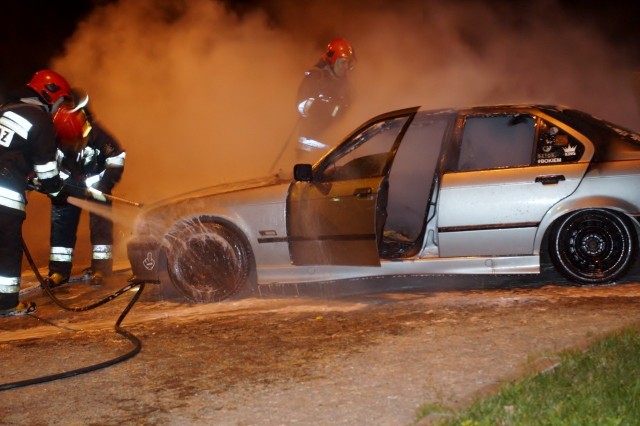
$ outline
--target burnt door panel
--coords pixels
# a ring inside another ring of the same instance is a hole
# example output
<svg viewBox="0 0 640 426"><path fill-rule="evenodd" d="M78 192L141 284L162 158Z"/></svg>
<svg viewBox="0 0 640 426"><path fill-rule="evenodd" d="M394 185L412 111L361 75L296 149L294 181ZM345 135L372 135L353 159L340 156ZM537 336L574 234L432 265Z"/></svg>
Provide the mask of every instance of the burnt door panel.
<svg viewBox="0 0 640 426"><path fill-rule="evenodd" d="M379 187L382 181L382 177L364 179L319 183L298 182L293 185L290 195L290 202L295 204L295 210L304 213L289 217L289 243L293 263L299 265L321 265L325 264L344 265L379 265L376 237L376 207Z"/></svg>

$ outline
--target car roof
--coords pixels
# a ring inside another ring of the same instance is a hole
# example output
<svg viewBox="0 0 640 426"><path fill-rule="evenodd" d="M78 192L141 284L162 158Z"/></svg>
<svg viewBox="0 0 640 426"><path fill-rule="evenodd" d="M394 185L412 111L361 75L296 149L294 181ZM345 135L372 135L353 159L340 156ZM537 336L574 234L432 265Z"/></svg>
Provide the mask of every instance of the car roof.
<svg viewBox="0 0 640 426"><path fill-rule="evenodd" d="M516 110L537 110L545 112L550 111L557 113L571 108L559 105L540 104L530 103L532 104L522 103L518 104L514 103L509 104L489 104L469 106L461 106L448 108L430 109L426 109L422 107L416 107L421 113L430 114L435 114L448 112L463 113L467 114L472 113L494 112ZM397 110L401 112L405 110Z"/></svg>

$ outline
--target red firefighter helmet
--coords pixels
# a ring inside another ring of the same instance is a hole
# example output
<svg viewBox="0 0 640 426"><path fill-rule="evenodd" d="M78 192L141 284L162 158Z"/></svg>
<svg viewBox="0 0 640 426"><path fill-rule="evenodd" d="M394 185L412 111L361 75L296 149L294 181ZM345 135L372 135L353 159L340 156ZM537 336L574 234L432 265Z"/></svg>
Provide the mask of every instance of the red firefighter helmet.
<svg viewBox="0 0 640 426"><path fill-rule="evenodd" d="M337 59L341 58L349 60L349 61L354 59L354 51L350 43L346 39L342 38L335 38L328 43L327 48L322 58L332 66L334 65Z"/></svg>
<svg viewBox="0 0 640 426"><path fill-rule="evenodd" d="M53 122L56 129L59 147L64 152L79 152L85 145L89 134L91 130L91 126L83 108L79 107L73 108L63 103L57 110L53 117Z"/></svg>
<svg viewBox="0 0 640 426"><path fill-rule="evenodd" d="M26 85L34 90L35 90L42 99L50 106L57 106L66 98L71 100L71 87L65 78L56 72L51 70L40 70L35 73L32 78Z"/></svg>

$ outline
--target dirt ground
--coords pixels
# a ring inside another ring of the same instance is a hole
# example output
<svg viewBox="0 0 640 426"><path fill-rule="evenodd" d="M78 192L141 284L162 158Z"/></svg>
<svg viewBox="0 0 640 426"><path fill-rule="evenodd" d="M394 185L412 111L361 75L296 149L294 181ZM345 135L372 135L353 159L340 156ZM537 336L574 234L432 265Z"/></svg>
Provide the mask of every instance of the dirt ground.
<svg viewBox="0 0 640 426"><path fill-rule="evenodd" d="M30 425L355 425L412 425L420 404L434 403L453 408L464 407L476 398L495 392L501 385L523 375L551 368L559 362L558 351L585 347L594 339L628 326L640 324L640 284L631 283L614 286L585 288L555 286L521 289L405 292L355 296L322 300L302 298L270 299L251 298L197 306L165 296L148 285L121 325L141 341L143 349L132 358L100 370L24 387L11 387L0 392L0 416L3 424ZM86 367L121 356L134 348L131 342L114 332L114 324L135 292L129 291L110 303L88 312L68 312L55 305L40 289L27 294L38 303L37 311L27 316L0 319L0 360L3 366L0 383L7 384ZM104 288L78 283L54 290L65 305L82 306L126 285L125 274L113 278ZM434 418L427 418L419 424L429 424Z"/></svg>

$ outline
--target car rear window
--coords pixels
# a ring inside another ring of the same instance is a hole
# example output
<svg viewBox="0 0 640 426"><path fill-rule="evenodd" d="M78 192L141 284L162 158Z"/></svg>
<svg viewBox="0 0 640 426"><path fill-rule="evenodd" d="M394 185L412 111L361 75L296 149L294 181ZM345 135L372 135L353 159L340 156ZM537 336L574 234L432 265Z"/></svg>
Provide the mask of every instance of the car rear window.
<svg viewBox="0 0 640 426"><path fill-rule="evenodd" d="M584 135L592 141L596 148L596 150L593 161L608 161L621 159L640 158L640 134L631 130L605 120L599 119L585 112L573 109L559 110L547 110L545 112L569 125Z"/></svg>

